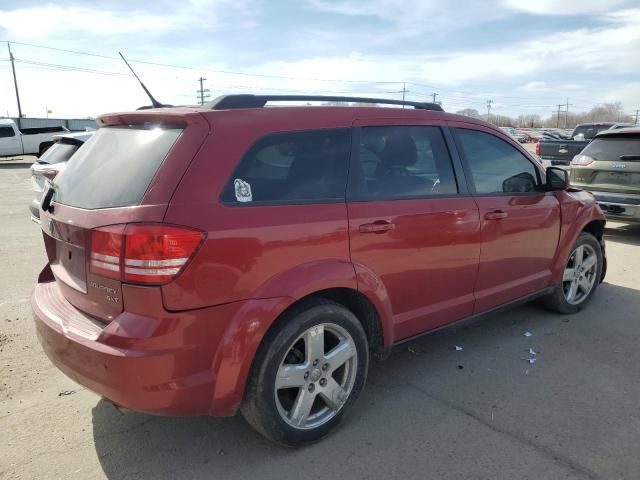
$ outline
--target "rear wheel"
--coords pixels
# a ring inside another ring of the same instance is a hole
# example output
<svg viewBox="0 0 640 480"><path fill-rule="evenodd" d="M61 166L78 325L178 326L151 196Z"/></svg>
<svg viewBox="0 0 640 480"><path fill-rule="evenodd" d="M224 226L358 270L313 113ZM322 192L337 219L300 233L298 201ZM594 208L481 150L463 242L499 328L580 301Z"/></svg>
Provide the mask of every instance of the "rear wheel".
<svg viewBox="0 0 640 480"><path fill-rule="evenodd" d="M295 309L285 316L266 337L257 355L247 386L242 412L246 420L257 430L272 441L290 446L294 446L317 441L337 427L343 416L355 402L364 386L368 365L368 347L365 332L356 317L348 310L337 303L321 300Z"/></svg>
<svg viewBox="0 0 640 480"><path fill-rule="evenodd" d="M594 236L586 232L582 232L577 239L564 269L562 282L556 287L553 293L544 299L546 306L552 310L562 313L572 313L581 310L589 301L597 288L602 274L603 258L600 244Z"/></svg>

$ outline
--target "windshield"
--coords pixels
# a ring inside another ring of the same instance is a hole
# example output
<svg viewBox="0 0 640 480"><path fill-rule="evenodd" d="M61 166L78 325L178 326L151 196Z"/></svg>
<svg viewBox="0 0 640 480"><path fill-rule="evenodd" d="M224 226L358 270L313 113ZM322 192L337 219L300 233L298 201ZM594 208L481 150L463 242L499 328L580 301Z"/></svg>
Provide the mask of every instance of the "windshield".
<svg viewBox="0 0 640 480"><path fill-rule="evenodd" d="M178 129L116 127L100 128L92 139L85 144L70 160L67 167L55 180L55 201L66 205L88 209L131 206L139 205L153 177L182 131Z"/></svg>

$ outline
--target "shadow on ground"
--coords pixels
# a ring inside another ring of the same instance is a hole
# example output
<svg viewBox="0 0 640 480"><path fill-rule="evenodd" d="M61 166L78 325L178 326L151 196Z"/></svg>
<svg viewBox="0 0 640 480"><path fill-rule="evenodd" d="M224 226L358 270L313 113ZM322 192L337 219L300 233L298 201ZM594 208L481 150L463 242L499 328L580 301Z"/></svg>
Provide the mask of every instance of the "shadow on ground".
<svg viewBox="0 0 640 480"><path fill-rule="evenodd" d="M629 224L621 225L616 228L605 228L605 240L635 246L640 246L640 222L635 224Z"/></svg>
<svg viewBox="0 0 640 480"><path fill-rule="evenodd" d="M31 167L32 163L6 163L0 162L0 169L8 170L11 169L27 169Z"/></svg>
<svg viewBox="0 0 640 480"><path fill-rule="evenodd" d="M96 451L103 471L110 478L258 478L262 479L327 478L412 478L418 475L433 478L595 478L632 478L626 474L640 470L637 452L637 432L628 419L636 415L640 388L637 384L637 313L640 309L639 291L604 283L587 309L573 316L552 314L532 303L463 327L437 332L396 350L388 360L371 368L366 389L346 424L333 436L315 445L300 449L287 449L271 444L253 431L240 416L232 418L165 418L133 413L123 414L102 400L93 409L93 432ZM536 348L539 361L533 365L527 362L528 348ZM624 305L612 326L609 314L614 305ZM453 345L464 345L463 351L454 351ZM534 333L530 338L523 335L526 330Z"/></svg>

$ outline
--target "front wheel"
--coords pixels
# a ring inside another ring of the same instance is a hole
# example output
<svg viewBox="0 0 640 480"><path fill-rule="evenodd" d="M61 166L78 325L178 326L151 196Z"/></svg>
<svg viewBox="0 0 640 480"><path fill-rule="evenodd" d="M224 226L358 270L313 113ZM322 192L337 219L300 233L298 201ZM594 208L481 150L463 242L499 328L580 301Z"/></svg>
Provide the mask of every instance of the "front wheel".
<svg viewBox="0 0 640 480"><path fill-rule="evenodd" d="M265 338L256 356L247 386L241 412L250 425L272 441L289 446L295 446L316 441L330 433L340 422L343 416L356 401L364 385L368 367L368 346L365 333L359 321L349 310L334 302L319 300L295 309L285 315Z"/></svg>
<svg viewBox="0 0 640 480"><path fill-rule="evenodd" d="M602 275L603 261L602 251L598 240L592 235L583 231L578 237L564 269L562 282L556 287L553 293L544 299L545 305L552 310L561 313L573 313L579 311L589 302L598 286Z"/></svg>

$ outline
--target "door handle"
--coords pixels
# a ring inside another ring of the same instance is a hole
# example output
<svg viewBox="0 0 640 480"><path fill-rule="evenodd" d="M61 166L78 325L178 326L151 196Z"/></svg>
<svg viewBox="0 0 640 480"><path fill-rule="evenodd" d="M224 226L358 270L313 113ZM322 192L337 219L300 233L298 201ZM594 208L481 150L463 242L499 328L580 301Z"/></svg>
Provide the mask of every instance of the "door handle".
<svg viewBox="0 0 640 480"><path fill-rule="evenodd" d="M508 217L508 213L500 210L496 210L491 212L487 212L484 216L485 219L490 220L496 220L503 219Z"/></svg>
<svg viewBox="0 0 640 480"><path fill-rule="evenodd" d="M363 224L359 226L359 233L383 233L394 229L395 225L390 222L381 220L371 223Z"/></svg>

